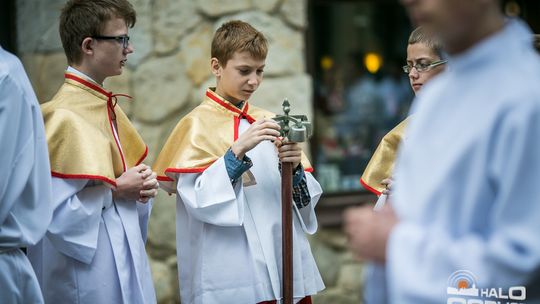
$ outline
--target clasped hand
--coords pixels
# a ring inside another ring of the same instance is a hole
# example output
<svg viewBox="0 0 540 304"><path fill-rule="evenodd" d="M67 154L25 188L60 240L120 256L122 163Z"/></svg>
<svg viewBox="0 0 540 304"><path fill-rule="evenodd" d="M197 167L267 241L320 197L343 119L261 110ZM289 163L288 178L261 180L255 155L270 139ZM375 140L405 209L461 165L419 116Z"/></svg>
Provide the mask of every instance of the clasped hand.
<svg viewBox="0 0 540 304"><path fill-rule="evenodd" d="M157 190L159 186L157 179L157 174L148 166L144 164L140 164L129 169L116 179L117 188L113 190L113 198L117 198L135 200L145 203L157 195Z"/></svg>

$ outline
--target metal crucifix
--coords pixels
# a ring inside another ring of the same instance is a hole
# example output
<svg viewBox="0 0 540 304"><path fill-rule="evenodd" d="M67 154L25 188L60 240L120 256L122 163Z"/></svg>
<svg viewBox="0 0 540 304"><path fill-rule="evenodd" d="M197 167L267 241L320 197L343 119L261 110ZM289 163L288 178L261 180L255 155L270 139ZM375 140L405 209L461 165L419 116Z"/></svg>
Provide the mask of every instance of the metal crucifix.
<svg viewBox="0 0 540 304"><path fill-rule="evenodd" d="M282 193L282 287L283 304L293 304L293 261L292 257L293 247L293 233L292 229L293 225L292 210L292 162L282 163L282 179L281 183ZM289 115L290 109L290 104L286 98L282 105L284 115L277 115L274 119L281 127L280 133L284 141L300 143L307 141L312 134L311 124L308 120L306 115Z"/></svg>

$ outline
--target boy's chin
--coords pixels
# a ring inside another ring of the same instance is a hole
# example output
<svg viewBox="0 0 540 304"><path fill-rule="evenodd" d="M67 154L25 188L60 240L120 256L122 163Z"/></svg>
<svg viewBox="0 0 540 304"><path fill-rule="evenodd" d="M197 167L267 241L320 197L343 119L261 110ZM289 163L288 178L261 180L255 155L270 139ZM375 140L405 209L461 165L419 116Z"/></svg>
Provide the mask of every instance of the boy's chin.
<svg viewBox="0 0 540 304"><path fill-rule="evenodd" d="M255 92L248 92L242 91L241 94L242 99L241 97L240 100L246 100L250 98L253 94Z"/></svg>
<svg viewBox="0 0 540 304"><path fill-rule="evenodd" d="M114 71L112 71L108 77L118 76L122 74L123 70L123 67L120 67Z"/></svg>

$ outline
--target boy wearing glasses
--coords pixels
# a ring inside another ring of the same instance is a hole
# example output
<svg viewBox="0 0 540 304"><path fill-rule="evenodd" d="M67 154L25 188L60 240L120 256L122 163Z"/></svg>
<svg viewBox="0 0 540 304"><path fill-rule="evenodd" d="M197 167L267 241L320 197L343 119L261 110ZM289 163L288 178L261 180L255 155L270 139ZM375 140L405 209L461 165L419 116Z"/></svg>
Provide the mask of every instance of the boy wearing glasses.
<svg viewBox="0 0 540 304"><path fill-rule="evenodd" d="M422 27L418 27L409 35L407 50L407 65L403 66L403 70L408 76L412 90L416 95L425 84L444 71L446 60L443 59L442 46L439 39L425 31ZM392 176L398 149L404 139L405 130L410 122L409 116L387 134L383 138L369 162L360 180L363 186L368 190L379 196L375 209L380 210L391 193ZM369 304L383 304L388 302L386 294L385 267L379 263L367 263L365 268L364 303Z"/></svg>
<svg viewBox="0 0 540 304"><path fill-rule="evenodd" d="M412 90L417 94L426 83L439 74L444 71L446 60L443 59L442 46L440 42L435 36L428 33L421 27L417 27L409 36L407 50L407 64L403 66L403 70L408 76ZM399 124L387 134L383 138L367 166L360 180L363 186L368 190L385 199L386 195L390 193L391 182L391 177L397 153L398 147L401 142L410 117L408 117Z"/></svg>
<svg viewBox="0 0 540 304"><path fill-rule="evenodd" d="M141 163L147 154L147 147L120 107L116 104L118 96L102 87L102 83L108 77L121 74L128 55L134 51L129 43L128 28L133 26L136 20L136 14L130 3L124 0L71 0L64 6L60 19L60 34L69 65L65 75L65 82L51 101L42 105L51 164L54 215L45 237L36 246L29 248L29 257L36 272L46 303L156 303L150 270L145 250L146 227L151 205L148 201L156 195L158 185L155 173L147 166Z"/></svg>

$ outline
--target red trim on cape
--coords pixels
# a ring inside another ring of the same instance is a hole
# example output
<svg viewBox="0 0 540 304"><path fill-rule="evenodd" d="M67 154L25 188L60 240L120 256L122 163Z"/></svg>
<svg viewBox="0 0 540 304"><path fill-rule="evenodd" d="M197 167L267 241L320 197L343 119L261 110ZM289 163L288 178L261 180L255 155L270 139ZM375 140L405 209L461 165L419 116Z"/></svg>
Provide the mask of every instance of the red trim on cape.
<svg viewBox="0 0 540 304"><path fill-rule="evenodd" d="M233 141L236 141L238 138L239 134L239 130L240 118L236 116L234 118L234 126L233 124L234 132Z"/></svg>
<svg viewBox="0 0 540 304"><path fill-rule="evenodd" d="M112 93L105 90L101 87L91 82L81 78L75 75L69 73L65 73L65 78L73 80L78 82L98 92L103 94L107 97L108 97L113 94Z"/></svg>
<svg viewBox="0 0 540 304"><path fill-rule="evenodd" d="M205 171L209 166L205 167L189 168L167 168L165 171L165 173L200 173Z"/></svg>
<svg viewBox="0 0 540 304"><path fill-rule="evenodd" d="M145 147L145 151L141 157L135 164L136 167L138 165L147 157L148 153L148 146L145 145L146 149Z"/></svg>
<svg viewBox="0 0 540 304"><path fill-rule="evenodd" d="M124 94L114 94L105 90L101 87L91 82L70 73L65 73L65 78L73 80L82 84L106 96L107 98L107 104L108 110L107 112L112 134L118 149L118 151L121 157L124 172L128 169L126 164L124 155L120 146L119 140L115 134L115 131L109 109L114 112L114 108L116 104L112 105L112 98L116 98L116 96L122 96L126 97L131 98L131 96ZM139 164L145 159L148 154L148 146L145 146L145 151L135 165ZM76 175L79 176L87 176L85 175ZM118 130L116 130L116 134L118 134ZM112 183L116 186L115 182Z"/></svg>
<svg viewBox="0 0 540 304"><path fill-rule="evenodd" d="M116 130L116 134L115 135L115 130L113 126L113 124L109 110L107 110L108 117L111 129L112 134L118 149L119 154L120 154L123 166L123 169L124 173L127 169L127 168L122 150L120 147L119 140L120 139L117 139L118 130ZM115 110L113 109L112 109L113 111Z"/></svg>
<svg viewBox="0 0 540 304"><path fill-rule="evenodd" d="M375 189L370 186L361 178L360 177L360 182L364 188L377 195L378 196L379 196L383 193Z"/></svg>
<svg viewBox="0 0 540 304"><path fill-rule="evenodd" d="M164 173L200 173L205 171L209 166L205 167L191 168L167 168ZM157 176L157 179L163 181L172 181L174 180L167 176ZM308 168L303 171L311 173L315 170L312 168Z"/></svg>
<svg viewBox="0 0 540 304"><path fill-rule="evenodd" d="M67 179L85 179L98 180L103 181L115 187L117 186L115 181L112 180L106 177L98 175L77 174L64 174L51 171L51 175L55 177Z"/></svg>
<svg viewBox="0 0 540 304"><path fill-rule="evenodd" d="M224 102L210 90L207 90L206 95L208 97L217 103L230 111L235 112L233 113L239 114L238 117L240 118L245 117L251 125L254 121L255 123L255 119L251 116L247 114L248 108L249 110L249 105L246 100L246 104L244 107L243 111L237 108L236 107Z"/></svg>
<svg viewBox="0 0 540 304"><path fill-rule="evenodd" d="M170 182L174 181L174 180L167 176L157 176L157 180L159 181L163 181Z"/></svg>

